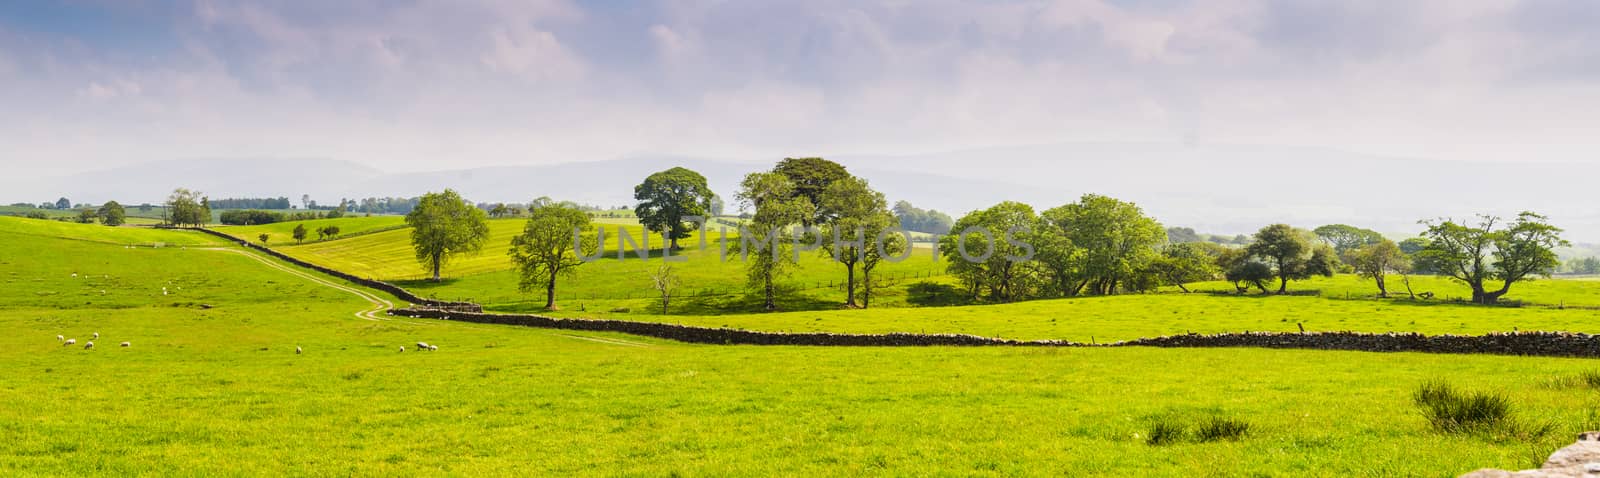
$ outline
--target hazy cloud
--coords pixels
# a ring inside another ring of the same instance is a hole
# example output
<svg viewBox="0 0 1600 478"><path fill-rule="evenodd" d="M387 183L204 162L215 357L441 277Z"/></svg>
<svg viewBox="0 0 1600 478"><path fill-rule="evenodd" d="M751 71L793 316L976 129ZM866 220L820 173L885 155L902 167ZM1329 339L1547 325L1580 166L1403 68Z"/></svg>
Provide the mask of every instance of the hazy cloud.
<svg viewBox="0 0 1600 478"><path fill-rule="evenodd" d="M0 7L1 156L26 159L24 169L65 170L179 157L329 157L406 170L478 165L602 159L639 152L763 158L787 154L844 152L889 153L1037 142L1130 140L1297 144L1446 159L1585 160L1600 142L1590 130L1600 120L1600 6L1582 1L1277 2L1261 0L1122 2L1087 0L975 2L901 1L575 3L562 1L434 1L256 2L199 0L194 2L14 3Z"/></svg>

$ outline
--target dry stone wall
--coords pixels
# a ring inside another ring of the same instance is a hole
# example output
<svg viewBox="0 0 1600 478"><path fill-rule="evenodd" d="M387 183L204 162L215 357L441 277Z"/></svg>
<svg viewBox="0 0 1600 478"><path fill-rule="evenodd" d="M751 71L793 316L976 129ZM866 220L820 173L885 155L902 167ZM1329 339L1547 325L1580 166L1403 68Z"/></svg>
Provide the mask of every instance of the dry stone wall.
<svg viewBox="0 0 1600 478"><path fill-rule="evenodd" d="M969 335L892 333L886 334L783 333L616 320L567 319L525 314L466 313L433 309L391 309L390 315L409 317L574 330L618 332L700 344L835 346L1036 346L1103 347L1143 346L1156 347L1241 347L1389 352L1408 352L1583 357L1600 357L1600 336L1579 333L1535 332L1477 335L1427 335L1412 333L1313 332L1307 333L1252 332L1216 334L1186 334L1101 344L1049 340L1023 341Z"/></svg>

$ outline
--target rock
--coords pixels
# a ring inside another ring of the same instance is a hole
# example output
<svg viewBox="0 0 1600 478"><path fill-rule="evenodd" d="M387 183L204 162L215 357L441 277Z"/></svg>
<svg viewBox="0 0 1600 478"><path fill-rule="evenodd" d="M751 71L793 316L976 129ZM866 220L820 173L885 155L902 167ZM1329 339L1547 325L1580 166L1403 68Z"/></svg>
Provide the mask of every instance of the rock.
<svg viewBox="0 0 1600 478"><path fill-rule="evenodd" d="M1495 469L1482 469L1461 475L1461 478L1563 478L1600 477L1600 432L1591 431L1579 434L1577 442L1553 453L1539 469L1514 472Z"/></svg>

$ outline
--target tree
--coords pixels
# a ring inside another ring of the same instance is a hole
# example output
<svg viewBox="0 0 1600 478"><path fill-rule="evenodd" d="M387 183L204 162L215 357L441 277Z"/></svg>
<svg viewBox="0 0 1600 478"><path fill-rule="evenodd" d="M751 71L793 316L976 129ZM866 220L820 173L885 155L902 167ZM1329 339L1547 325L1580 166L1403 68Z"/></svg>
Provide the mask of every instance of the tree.
<svg viewBox="0 0 1600 478"><path fill-rule="evenodd" d="M441 280L441 269L453 257L460 254L474 253L481 250L488 237L489 232L485 212L465 202L454 190L447 189L440 193L429 193L422 196L416 208L406 215L405 221L412 229L411 236L417 260L432 273L432 280L437 281Z"/></svg>
<svg viewBox="0 0 1600 478"><path fill-rule="evenodd" d="M1274 269L1274 274L1279 280L1278 294L1286 293L1287 282L1291 280L1305 280L1315 275L1332 276L1338 265L1336 254L1329 246L1314 247L1308 238L1311 234L1284 224L1274 224L1265 227L1256 233L1252 242L1245 250L1251 254L1265 259Z"/></svg>
<svg viewBox="0 0 1600 478"><path fill-rule="evenodd" d="M888 210L887 201L882 193L872 190L866 180L853 177L848 177L831 183L820 197L820 207L834 212L834 217L823 240L823 251L835 261L844 265L847 271L846 292L846 305L852 307L858 306L856 299L856 266L868 259L868 251L872 253L874 267L881 256L877 250L878 238L894 224L894 218Z"/></svg>
<svg viewBox="0 0 1600 478"><path fill-rule="evenodd" d="M72 202L67 198L61 196L54 204L54 208L60 210L72 209Z"/></svg>
<svg viewBox="0 0 1600 478"><path fill-rule="evenodd" d="M670 169L652 174L634 188L634 197L638 202L634 209L635 214L642 225L648 230L665 236L672 250L679 250L678 240L689 237L695 231L684 221L684 217L695 216L703 218L708 214L714 195L708 187L705 177L698 173L682 167L675 167Z"/></svg>
<svg viewBox="0 0 1600 478"><path fill-rule="evenodd" d="M600 247L597 238L582 234L594 229L588 214L575 208L558 205L550 205L532 210L521 234L513 238L508 252L519 273L519 290L525 292L540 288L546 291L546 309L555 309L555 297L558 277L575 273L575 268L583 264L582 258L578 256L579 250L587 257Z"/></svg>
<svg viewBox="0 0 1600 478"><path fill-rule="evenodd" d="M661 302L661 313L664 315L668 313L668 309L671 297L678 287L681 281L671 265L664 263L651 273L652 286L658 292Z"/></svg>
<svg viewBox="0 0 1600 478"><path fill-rule="evenodd" d="M314 204L311 200L309 194L302 194L301 201L303 209L310 210L312 209Z"/></svg>
<svg viewBox="0 0 1600 478"><path fill-rule="evenodd" d="M292 236L295 240L297 244L302 243L307 235L307 230L303 224L297 224L292 232Z"/></svg>
<svg viewBox="0 0 1600 478"><path fill-rule="evenodd" d="M713 216L721 216L724 214L725 204L721 197L713 194L710 204L710 214Z"/></svg>
<svg viewBox="0 0 1600 478"><path fill-rule="evenodd" d="M1562 230L1547 223L1547 217L1530 212L1522 212L1508 224L1496 229L1500 217L1480 214L1477 225L1459 224L1449 219L1422 222L1428 227L1422 235L1430 241L1418 256L1439 271L1468 285L1473 293L1472 302L1483 304L1493 304L1508 291L1511 285L1535 275L1549 275L1560 262L1553 248L1570 245L1559 236ZM1499 289L1489 290L1487 283L1500 282Z"/></svg>
<svg viewBox="0 0 1600 478"><path fill-rule="evenodd" d="M990 298L1000 302L1008 302L1026 296L1038 279L1035 268L1026 266L1036 253L1035 246L1023 240L1030 236L1038 220L1031 206L1016 202L1006 201L984 210L971 212L955 222L952 229L953 234L941 239L939 246L941 256L949 258L947 270L965 286L974 299L980 298L980 291L987 290Z"/></svg>
<svg viewBox="0 0 1600 478"><path fill-rule="evenodd" d="M494 218L500 218L504 217L510 212L504 203L498 203L489 211L489 215Z"/></svg>
<svg viewBox="0 0 1600 478"><path fill-rule="evenodd" d="M106 201L98 210L96 214L104 225L111 226L119 226L125 224L126 220L126 215L125 208L116 201Z"/></svg>
<svg viewBox="0 0 1600 478"><path fill-rule="evenodd" d="M772 172L784 175L792 184L791 196L806 199L814 208L813 214L798 221L803 225L810 226L829 223L833 214L820 206L821 194L834 182L851 176L843 165L818 157L808 157L804 158L786 158L778 162Z"/></svg>
<svg viewBox="0 0 1600 478"><path fill-rule="evenodd" d="M1153 219L1145 215L1137 205L1104 196L1089 194L1083 196L1080 201L1045 211L1041 216L1062 232L1074 247L1082 251L1077 280L1069 285L1070 289L1059 292L1066 296L1077 295L1085 286L1094 294L1107 295L1115 293L1120 283L1147 267L1157 255L1156 247L1167 240L1166 230Z"/></svg>
<svg viewBox="0 0 1600 478"><path fill-rule="evenodd" d="M1388 273L1403 273L1410 270L1410 261L1395 242L1385 239L1381 239L1376 243L1362 246L1350 252L1351 264L1357 273L1363 276L1374 280L1379 292L1379 297L1388 297L1385 278Z"/></svg>
<svg viewBox="0 0 1600 478"><path fill-rule="evenodd" d="M80 210L75 222L82 224L91 224L95 222L98 217L94 209L85 208Z"/></svg>
<svg viewBox="0 0 1600 478"><path fill-rule="evenodd" d="M260 233L258 236L259 241L264 245L266 245L270 238L270 233Z"/></svg>
<svg viewBox="0 0 1600 478"><path fill-rule="evenodd" d="M763 292L765 310L775 310L776 280L787 273L794 260L786 251L788 247L782 229L815 216L815 206L808 198L795 194L794 185L785 175L778 173L751 173L743 179L737 198L742 207L753 210L754 214L741 232L739 246L747 263L747 285Z"/></svg>
<svg viewBox="0 0 1600 478"><path fill-rule="evenodd" d="M1060 227L1046 218L1037 219L1027 241L1036 247L1036 252L1032 265L1038 272L1041 287L1046 294L1054 296L1068 296L1078 293L1082 288L1082 258L1085 252L1075 246Z"/></svg>
<svg viewBox="0 0 1600 478"><path fill-rule="evenodd" d="M925 210L915 207L908 202L903 200L896 202L892 209L899 222L902 229L940 235L948 234L954 221L950 216L935 210Z"/></svg>
<svg viewBox="0 0 1600 478"><path fill-rule="evenodd" d="M177 188L170 194L167 203L168 219L169 225L182 226L186 225L199 227L210 221L211 214L207 201L201 193L182 188Z"/></svg>
<svg viewBox="0 0 1600 478"><path fill-rule="evenodd" d="M1202 241L1201 237L1191 228L1187 227L1172 227L1166 229L1167 241L1173 244L1200 242Z"/></svg>
<svg viewBox="0 0 1600 478"><path fill-rule="evenodd" d="M1218 272L1215 263L1216 257L1209 253L1203 242L1187 242L1168 245L1162 249L1160 254L1150 265L1151 272L1159 279L1160 283L1176 286L1185 293L1189 292L1184 283L1213 280Z"/></svg>
<svg viewBox="0 0 1600 478"><path fill-rule="evenodd" d="M1319 227L1313 230L1317 237L1327 244L1331 246L1342 260L1347 260L1349 253L1361 247L1379 243L1385 239L1379 232L1343 224L1333 224Z"/></svg>
<svg viewBox="0 0 1600 478"><path fill-rule="evenodd" d="M542 196L535 199L528 204L528 209L530 212L536 209L550 206L558 204L553 199L547 196Z"/></svg>

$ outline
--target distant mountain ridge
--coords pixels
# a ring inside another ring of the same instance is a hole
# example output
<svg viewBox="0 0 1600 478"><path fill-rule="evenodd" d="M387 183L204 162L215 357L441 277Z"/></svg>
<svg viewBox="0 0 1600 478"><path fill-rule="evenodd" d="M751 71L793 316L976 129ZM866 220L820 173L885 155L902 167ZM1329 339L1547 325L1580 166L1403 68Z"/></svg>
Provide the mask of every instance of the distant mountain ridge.
<svg viewBox="0 0 1600 478"><path fill-rule="evenodd" d="M1163 223L1223 234L1247 233L1275 221L1306 227L1342 222L1394 233L1415 234L1418 220L1443 216L1468 217L1479 212L1510 215L1524 209L1548 214L1575 241L1600 242L1600 206L1591 198L1589 183L1600 176L1600 165L1587 163L1479 163L1379 157L1318 148L1140 143L1078 143L994 148L911 155L829 155L889 197L957 216L1007 199L1027 203L1040 210L1067 203L1088 192L1134 201ZM200 190L214 197L289 197L297 203L303 193L326 205L344 197L413 196L450 187L479 202L524 202L542 196L610 207L632 203L632 187L650 173L679 165L700 172L733 209L738 182L746 173L770 169L778 157L750 161L662 155L543 165L481 167L421 173L391 173L349 161L317 159L216 159L163 161L37 180L5 180L5 202L40 202L66 196L77 202L157 202L178 185Z"/></svg>

